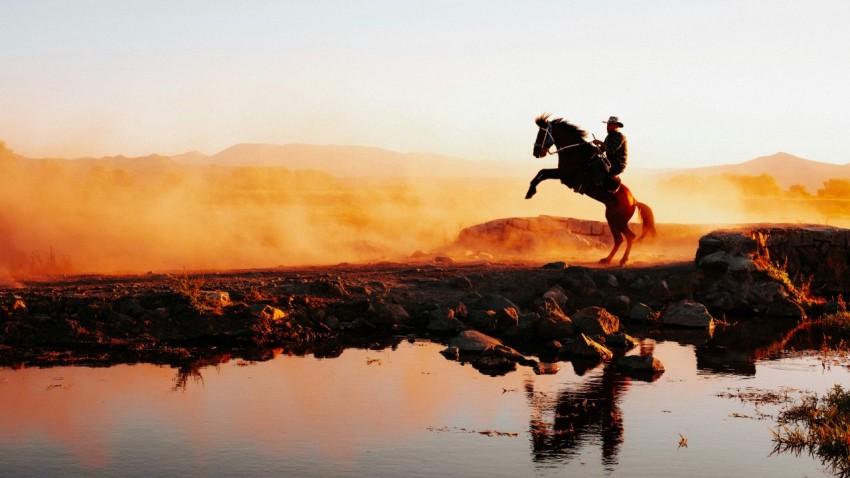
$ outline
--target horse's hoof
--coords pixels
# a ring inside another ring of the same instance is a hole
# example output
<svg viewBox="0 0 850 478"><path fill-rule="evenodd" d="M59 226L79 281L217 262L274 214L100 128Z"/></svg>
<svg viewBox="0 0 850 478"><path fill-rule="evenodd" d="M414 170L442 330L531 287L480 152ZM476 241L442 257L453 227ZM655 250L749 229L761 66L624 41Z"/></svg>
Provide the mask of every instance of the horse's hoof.
<svg viewBox="0 0 850 478"><path fill-rule="evenodd" d="M611 261L611 259L606 257L607 258L600 259L599 263L604 264L609 264Z"/></svg>
<svg viewBox="0 0 850 478"><path fill-rule="evenodd" d="M529 199L533 197L536 193L536 191L529 190L526 195L525 198L525 199Z"/></svg>

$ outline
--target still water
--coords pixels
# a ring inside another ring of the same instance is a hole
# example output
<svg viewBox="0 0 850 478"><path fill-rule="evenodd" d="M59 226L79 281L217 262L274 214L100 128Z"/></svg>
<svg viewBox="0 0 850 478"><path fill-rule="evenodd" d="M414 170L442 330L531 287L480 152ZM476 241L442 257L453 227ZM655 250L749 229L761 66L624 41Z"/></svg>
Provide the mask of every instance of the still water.
<svg viewBox="0 0 850 478"><path fill-rule="evenodd" d="M738 399L740 392L782 390L795 397L803 390L823 394L836 383L848 384L848 370L843 364L825 368L818 357L794 356L768 360L741 358L742 367L705 366L696 346L672 341L646 342L668 370L653 382L624 378L606 364L577 370L567 362L556 375L538 376L525 366L500 378L483 375L468 365L446 360L438 353L444 346L428 342L400 343L396 348L380 350L347 349L337 358L280 355L266 362L230 361L188 372L157 365L118 365L106 368L62 367L39 369L0 369L0 476L354 476L683 476L830 476L819 461L806 455L774 454L771 433L780 406Z"/></svg>

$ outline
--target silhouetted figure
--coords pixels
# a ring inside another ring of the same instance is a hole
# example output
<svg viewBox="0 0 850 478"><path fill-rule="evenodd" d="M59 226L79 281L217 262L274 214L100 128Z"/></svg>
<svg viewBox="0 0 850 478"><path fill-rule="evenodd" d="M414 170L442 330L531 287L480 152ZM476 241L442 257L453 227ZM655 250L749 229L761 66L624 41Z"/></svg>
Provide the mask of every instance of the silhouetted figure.
<svg viewBox="0 0 850 478"><path fill-rule="evenodd" d="M623 126L618 117L612 115L607 121L603 121L607 126L607 135L604 141L595 139L591 142L598 146L604 155L600 157L596 167L598 168L597 184L612 192L616 192L619 187L621 182L618 175L622 173L626 167L628 156L628 148L627 139L620 130Z"/></svg>

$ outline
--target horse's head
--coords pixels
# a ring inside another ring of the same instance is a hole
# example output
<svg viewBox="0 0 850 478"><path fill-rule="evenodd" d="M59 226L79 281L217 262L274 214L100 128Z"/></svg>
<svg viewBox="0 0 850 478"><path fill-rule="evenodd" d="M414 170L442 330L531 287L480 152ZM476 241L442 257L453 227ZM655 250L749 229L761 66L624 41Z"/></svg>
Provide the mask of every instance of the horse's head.
<svg viewBox="0 0 850 478"><path fill-rule="evenodd" d="M554 145L561 149L572 145L581 143L585 141L586 132L559 117L549 122L549 114L544 114L534 119L539 129L533 148L533 155L537 158L542 158L551 153L550 148Z"/></svg>
<svg viewBox="0 0 850 478"><path fill-rule="evenodd" d="M552 128L551 124L548 120L550 114L543 114L535 119L535 122L539 128L537 136L534 143L533 152L534 157L541 158L547 155L549 150L553 144L555 144L554 136L552 134Z"/></svg>

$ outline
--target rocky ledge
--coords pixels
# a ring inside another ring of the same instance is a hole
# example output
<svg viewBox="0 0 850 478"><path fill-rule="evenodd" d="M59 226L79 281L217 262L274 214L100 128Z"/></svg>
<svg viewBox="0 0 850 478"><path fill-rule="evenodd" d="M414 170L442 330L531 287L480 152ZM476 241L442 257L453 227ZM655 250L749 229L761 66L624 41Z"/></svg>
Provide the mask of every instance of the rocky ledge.
<svg viewBox="0 0 850 478"><path fill-rule="evenodd" d="M333 357L350 344L372 346L401 338L429 338L445 343L447 358L470 362L485 373L504 373L519 365L533 367L536 373L555 373L563 360L583 364L613 359L624 373L653 377L664 371L658 360L624 355L638 342L631 336L650 328L691 328L709 335L720 319L766 317L799 319L837 309L840 304L829 299L846 288L848 230L810 226L755 226L714 231L702 236L694 261L641 267L611 268L583 265L495 262L457 263L440 256L416 262L194 274L127 276L83 276L57 280L25 282L21 288L0 290L0 364L13 366L146 361L177 364L214 352L258 359L278 349Z"/></svg>

